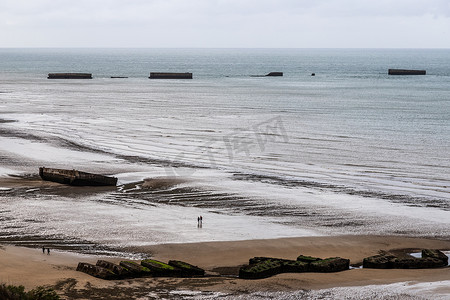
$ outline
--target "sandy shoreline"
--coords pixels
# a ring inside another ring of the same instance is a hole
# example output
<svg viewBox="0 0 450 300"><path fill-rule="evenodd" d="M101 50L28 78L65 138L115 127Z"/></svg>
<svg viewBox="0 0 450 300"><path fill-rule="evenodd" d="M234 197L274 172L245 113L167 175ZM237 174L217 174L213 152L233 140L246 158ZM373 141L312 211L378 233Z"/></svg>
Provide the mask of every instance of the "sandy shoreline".
<svg viewBox="0 0 450 300"><path fill-rule="evenodd" d="M322 257L340 256L351 259L351 264L359 264L364 257L376 254L381 250L433 248L450 251L450 241L429 239L385 236L334 236L332 237L308 237L226 242L216 242L156 245L136 248L128 250L143 252L159 260L180 259L199 266L207 270L212 276L204 278L181 279L167 278L149 278L115 281L106 281L95 278L75 270L79 261L94 263L101 257L54 251L49 255L43 254L41 249L33 249L2 245L0 252L0 282L8 284L23 285L28 289L41 285L52 286L69 299L84 299L88 292L105 296L114 291L115 299L121 299L121 293L143 296L153 292L168 290L212 291L238 294L262 291L293 291L307 289L323 289L337 287L374 285L401 282L434 282L450 280L450 268L414 270L390 270L354 269L338 273L322 274L314 273L284 274L261 280L242 280L232 276L217 276L235 274L240 265L247 263L248 259L255 256L271 256L289 259L294 259L301 254ZM450 286L445 290L440 289L441 293L450 295ZM121 258L107 258L107 260L118 262Z"/></svg>
<svg viewBox="0 0 450 300"><path fill-rule="evenodd" d="M169 293L173 291L198 291L204 293L223 293L227 295L245 295L251 293L268 292L273 293L284 292L291 293L304 290L321 290L325 289L360 286L383 285L408 282L408 284L445 282L443 286L431 291L431 295L450 295L450 287L447 283L450 279L450 267L435 269L411 270L392 270L354 269L338 273L325 274L321 273L283 274L260 280L244 280L237 278L238 270L241 265L247 264L249 258L257 256L268 256L289 259L295 259L300 254L320 257L324 258L338 256L350 259L352 265L360 264L364 258L376 254L381 250L409 249L412 253L424 247L450 251L450 240L442 240L393 236L371 236L349 235L341 236L301 237L260 240L165 244L129 248L123 250L130 253L142 253L159 260L166 261L173 259L186 261L207 270L208 277L202 278L146 278L111 281L104 281L76 271L78 262L96 263L99 258L117 262L123 259L116 257L105 257L52 250L50 255L42 253L42 249L17 247L4 244L0 248L0 283L23 285L28 289L43 285L52 287L66 299L155 299L180 298ZM36 177L24 178L1 178L3 188L24 188L37 187L54 188L64 194L72 191L72 187L59 188L57 184L43 181Z"/></svg>

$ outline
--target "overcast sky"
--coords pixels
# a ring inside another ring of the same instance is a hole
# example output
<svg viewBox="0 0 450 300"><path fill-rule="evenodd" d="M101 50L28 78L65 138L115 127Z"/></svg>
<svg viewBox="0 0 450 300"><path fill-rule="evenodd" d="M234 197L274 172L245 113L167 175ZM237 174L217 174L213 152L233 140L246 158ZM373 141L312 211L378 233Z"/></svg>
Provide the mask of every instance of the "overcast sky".
<svg viewBox="0 0 450 300"><path fill-rule="evenodd" d="M443 48L450 48L450 0L0 0L0 47L205 47L246 48L250 47L269 48Z"/></svg>

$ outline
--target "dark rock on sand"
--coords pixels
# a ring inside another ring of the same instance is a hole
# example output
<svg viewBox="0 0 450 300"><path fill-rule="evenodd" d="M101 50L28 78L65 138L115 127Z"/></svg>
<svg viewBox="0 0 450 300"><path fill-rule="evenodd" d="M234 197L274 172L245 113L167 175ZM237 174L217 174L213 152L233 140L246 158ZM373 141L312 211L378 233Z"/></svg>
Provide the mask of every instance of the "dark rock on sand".
<svg viewBox="0 0 450 300"><path fill-rule="evenodd" d="M308 271L309 263L306 263L302 261L289 260L285 259L276 258L268 257L256 257L249 259L249 265L253 265L256 264L261 263L268 260L277 261L281 263L282 267L280 272L283 273L293 273L306 272Z"/></svg>
<svg viewBox="0 0 450 300"><path fill-rule="evenodd" d="M179 269L181 270L181 276L185 277L200 276L204 276L205 272L206 271L202 269L197 266L192 265L188 263L181 261L174 260L170 260L168 263L169 265Z"/></svg>
<svg viewBox="0 0 450 300"><path fill-rule="evenodd" d="M127 269L130 273L132 277L140 277L151 276L152 274L151 270L141 265L136 262L130 261L121 261L119 265Z"/></svg>
<svg viewBox="0 0 450 300"><path fill-rule="evenodd" d="M263 262L269 260L276 260L281 262L288 261L292 261L290 260L282 259L278 258L268 257L254 257L249 259L249 265L254 264L261 262Z"/></svg>
<svg viewBox="0 0 450 300"><path fill-rule="evenodd" d="M365 258L364 257L363 263L363 267L366 268L387 269L393 268L394 263L393 261L397 258L393 255L385 254L382 254L373 256Z"/></svg>
<svg viewBox="0 0 450 300"><path fill-rule="evenodd" d="M398 269L416 269L435 268L442 267L446 265L441 260L433 258L419 258L410 257L406 258L397 258L393 260L393 268Z"/></svg>
<svg viewBox="0 0 450 300"><path fill-rule="evenodd" d="M181 270L177 268L156 260L148 259L146 260L141 261L141 265L151 270L154 276L165 277L177 277L181 276Z"/></svg>
<svg viewBox="0 0 450 300"><path fill-rule="evenodd" d="M282 262L277 259L267 259L269 260L264 260L256 263L245 266L240 268L239 273L239 278L246 279L258 279L267 278L281 273L282 269Z"/></svg>
<svg viewBox="0 0 450 300"><path fill-rule="evenodd" d="M405 255L397 256L389 253L385 253L378 255L366 258L363 261L363 267L366 268L389 269L414 269L435 268L447 266L448 262L448 258L445 254L438 250L424 249L422 252L422 258L416 258L409 255Z"/></svg>
<svg viewBox="0 0 450 300"><path fill-rule="evenodd" d="M297 261L292 260L288 261L284 261L282 265L282 273L299 273L308 272L309 270L309 264L301 261Z"/></svg>
<svg viewBox="0 0 450 300"><path fill-rule="evenodd" d="M301 261L299 261L283 259L267 257L256 257L249 259L249 265L254 265L260 263L262 263L269 260L274 261L278 261L282 266L280 273L292 273L307 272L309 264Z"/></svg>
<svg viewBox="0 0 450 300"><path fill-rule="evenodd" d="M103 260L98 260L96 264L96 266L102 267L111 271L116 274L119 278L123 278L130 277L131 275L130 271L122 266Z"/></svg>
<svg viewBox="0 0 450 300"><path fill-rule="evenodd" d="M329 258L321 260L314 261L309 264L309 271L312 272L322 272L320 273L337 272L343 271L349 269L350 261L349 259L346 259L338 257L332 257L334 258Z"/></svg>
<svg viewBox="0 0 450 300"><path fill-rule="evenodd" d="M297 261L305 262L306 263L310 263L316 261L323 260L320 258L308 256L301 255L297 257Z"/></svg>
<svg viewBox="0 0 450 300"><path fill-rule="evenodd" d="M110 280L118 279L118 275L116 274L110 270L102 267L87 263L83 263L81 261L78 265L76 270L90 275L101 279Z"/></svg>
<svg viewBox="0 0 450 300"><path fill-rule="evenodd" d="M440 260L443 262L443 266L449 265L448 264L448 256L439 250L435 249L423 249L422 252L422 258L432 258Z"/></svg>
<svg viewBox="0 0 450 300"><path fill-rule="evenodd" d="M349 260L337 257L324 259L300 255L297 260L290 260L266 257L254 257L249 260L249 265L242 267L239 271L239 277L246 279L256 279L265 278L282 273L322 272L336 272L348 270L350 262Z"/></svg>

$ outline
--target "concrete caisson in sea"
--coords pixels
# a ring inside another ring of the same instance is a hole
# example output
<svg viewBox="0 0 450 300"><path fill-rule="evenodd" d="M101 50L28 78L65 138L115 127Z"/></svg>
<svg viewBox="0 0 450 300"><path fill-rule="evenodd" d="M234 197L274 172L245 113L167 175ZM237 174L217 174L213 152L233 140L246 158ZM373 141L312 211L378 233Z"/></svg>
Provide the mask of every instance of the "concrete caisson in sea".
<svg viewBox="0 0 450 300"><path fill-rule="evenodd" d="M188 72L184 73L157 72L151 72L149 78L152 79L191 79L193 78L193 74Z"/></svg>
<svg viewBox="0 0 450 300"><path fill-rule="evenodd" d="M83 172L76 170L71 170L50 168L40 167L39 172L40 177L44 180L56 182L64 184L79 186L116 186L118 178L112 177L102 175Z"/></svg>
<svg viewBox="0 0 450 300"><path fill-rule="evenodd" d="M90 73L49 73L47 78L50 79L92 79L92 74Z"/></svg>
<svg viewBox="0 0 450 300"><path fill-rule="evenodd" d="M399 69L389 69L388 71L388 75L426 75L426 70L417 70Z"/></svg>
<svg viewBox="0 0 450 300"><path fill-rule="evenodd" d="M283 72L271 72L266 75L264 76L283 76Z"/></svg>

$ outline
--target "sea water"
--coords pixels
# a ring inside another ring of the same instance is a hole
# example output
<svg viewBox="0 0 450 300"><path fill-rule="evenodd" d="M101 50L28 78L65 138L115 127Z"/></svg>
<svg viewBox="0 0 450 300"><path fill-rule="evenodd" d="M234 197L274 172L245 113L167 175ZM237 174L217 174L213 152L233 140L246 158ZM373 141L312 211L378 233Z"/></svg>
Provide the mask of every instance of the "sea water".
<svg viewBox="0 0 450 300"><path fill-rule="evenodd" d="M34 188L0 187L0 234L3 240L36 245L52 240L56 244L93 250L160 243L250 239L339 234L388 234L448 238L450 234L450 50L326 49L0 49L0 172L3 177L36 178L40 166L76 169L119 177L119 188L110 190L38 187ZM193 72L193 80L148 80L149 72ZM46 74L55 72L86 72L94 74L92 80L48 80ZM426 69L427 76L388 76L388 68ZM284 72L282 77L261 76L273 71ZM198 228L197 219L202 214L203 228ZM150 182L151 188L141 186L144 179Z"/></svg>

